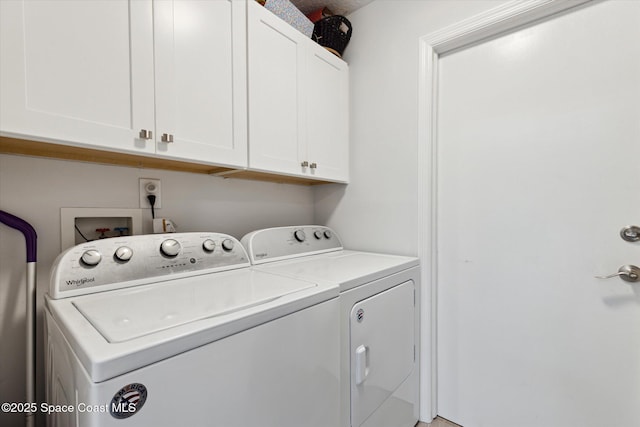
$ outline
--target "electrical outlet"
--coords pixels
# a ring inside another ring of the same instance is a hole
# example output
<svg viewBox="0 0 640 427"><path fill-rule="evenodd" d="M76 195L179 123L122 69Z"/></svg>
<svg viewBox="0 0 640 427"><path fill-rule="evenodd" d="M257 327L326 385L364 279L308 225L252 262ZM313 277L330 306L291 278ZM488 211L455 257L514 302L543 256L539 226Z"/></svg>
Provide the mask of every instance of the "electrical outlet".
<svg viewBox="0 0 640 427"><path fill-rule="evenodd" d="M156 196L154 208L159 210L162 206L161 189L161 182L159 179L143 178L139 178L139 186L140 204L140 208L151 208L150 204L147 198L148 195L152 194Z"/></svg>

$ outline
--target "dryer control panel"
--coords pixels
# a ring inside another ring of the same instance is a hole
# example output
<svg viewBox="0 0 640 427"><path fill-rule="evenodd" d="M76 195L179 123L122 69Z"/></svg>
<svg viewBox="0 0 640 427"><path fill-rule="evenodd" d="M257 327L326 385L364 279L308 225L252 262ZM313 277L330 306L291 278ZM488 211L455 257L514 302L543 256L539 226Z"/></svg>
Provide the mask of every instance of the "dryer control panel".
<svg viewBox="0 0 640 427"><path fill-rule="evenodd" d="M60 254L54 262L51 275L49 294L54 299L134 286L194 275L227 270L250 266L249 259L243 247L234 237L220 233L205 232L201 233L174 233L162 235L145 235L111 238L93 241L73 247Z"/></svg>
<svg viewBox="0 0 640 427"><path fill-rule="evenodd" d="M241 241L248 253L252 264L258 264L316 254L342 250L342 244L336 233L328 227L315 225L297 226L270 228L254 231L244 236Z"/></svg>

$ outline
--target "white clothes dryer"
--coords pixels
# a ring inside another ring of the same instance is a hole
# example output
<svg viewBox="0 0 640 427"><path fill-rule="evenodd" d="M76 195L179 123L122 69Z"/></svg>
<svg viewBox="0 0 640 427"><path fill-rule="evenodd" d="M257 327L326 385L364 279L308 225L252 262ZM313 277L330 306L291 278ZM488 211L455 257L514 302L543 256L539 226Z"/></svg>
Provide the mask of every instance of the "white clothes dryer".
<svg viewBox="0 0 640 427"><path fill-rule="evenodd" d="M234 237L218 233L179 233L167 235L150 235L105 239L76 246L61 254L54 263L46 306L46 355L47 401L41 408L49 413L48 426L144 426L245 427L255 425L271 427L336 426L339 421L339 313L338 286L258 271L251 268L245 250Z"/></svg>
<svg viewBox="0 0 640 427"><path fill-rule="evenodd" d="M256 270L314 282L338 285L340 290L341 346L341 406L340 427L413 427L419 419L419 352L420 274L418 258L345 250L337 234L331 229L321 226L297 226L263 229L247 234L241 239Z"/></svg>

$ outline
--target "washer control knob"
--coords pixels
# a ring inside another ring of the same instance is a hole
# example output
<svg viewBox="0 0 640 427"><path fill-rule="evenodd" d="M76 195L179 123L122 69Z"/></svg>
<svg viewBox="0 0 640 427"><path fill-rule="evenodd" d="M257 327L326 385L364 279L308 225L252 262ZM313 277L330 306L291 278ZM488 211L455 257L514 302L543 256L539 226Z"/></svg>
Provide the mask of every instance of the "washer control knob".
<svg viewBox="0 0 640 427"><path fill-rule="evenodd" d="M215 247L216 246L214 241L211 239L207 239L203 241L202 246L203 250L208 253L210 253L214 251Z"/></svg>
<svg viewBox="0 0 640 427"><path fill-rule="evenodd" d="M91 249L84 252L81 257L81 261L84 265L89 266L95 266L99 264L101 260L102 257L99 251Z"/></svg>
<svg viewBox="0 0 640 427"><path fill-rule="evenodd" d="M319 240L322 239L324 235L323 235L322 231L315 231L314 233L314 237Z"/></svg>
<svg viewBox="0 0 640 427"><path fill-rule="evenodd" d="M332 234L330 230L325 230L324 233L325 238L330 239L332 236Z"/></svg>
<svg viewBox="0 0 640 427"><path fill-rule="evenodd" d="M121 246L116 249L114 256L117 260L123 262L127 262L132 258L133 254L133 250L130 248L126 246Z"/></svg>
<svg viewBox="0 0 640 427"><path fill-rule="evenodd" d="M174 239L167 239L162 242L160 248L160 252L164 255L168 257L176 257L180 253L181 247L180 243Z"/></svg>
<svg viewBox="0 0 640 427"><path fill-rule="evenodd" d="M225 239L224 241L223 239L222 246L223 250L229 252L233 250L234 246L234 241L230 239Z"/></svg>
<svg viewBox="0 0 640 427"><path fill-rule="evenodd" d="M295 239L299 242L304 242L306 239L306 235L304 231L302 230L296 230L294 233L294 235Z"/></svg>

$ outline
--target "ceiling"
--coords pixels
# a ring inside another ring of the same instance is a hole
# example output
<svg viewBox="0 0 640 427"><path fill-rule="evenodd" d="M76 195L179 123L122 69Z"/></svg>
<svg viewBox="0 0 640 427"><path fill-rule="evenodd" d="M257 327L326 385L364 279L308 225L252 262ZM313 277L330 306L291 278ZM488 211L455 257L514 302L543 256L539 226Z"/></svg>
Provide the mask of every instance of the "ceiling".
<svg viewBox="0 0 640 427"><path fill-rule="evenodd" d="M307 14L313 11L326 6L335 14L340 15L347 15L373 1L374 0L290 0L295 6L305 14Z"/></svg>

